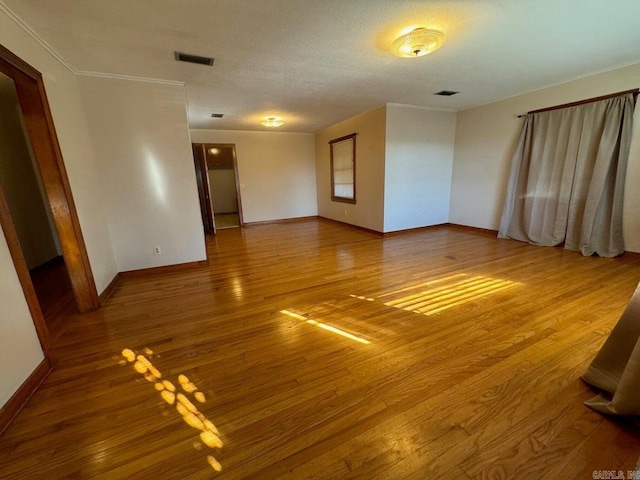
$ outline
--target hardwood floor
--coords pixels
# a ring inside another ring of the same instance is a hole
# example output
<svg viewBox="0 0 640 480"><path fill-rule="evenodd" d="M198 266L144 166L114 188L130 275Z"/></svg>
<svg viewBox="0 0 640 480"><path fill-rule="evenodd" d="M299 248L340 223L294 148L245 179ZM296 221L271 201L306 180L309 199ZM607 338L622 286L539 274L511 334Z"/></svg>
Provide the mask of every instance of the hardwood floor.
<svg viewBox="0 0 640 480"><path fill-rule="evenodd" d="M382 237L326 221L307 220L296 223L270 224L221 231L208 242L211 265L196 271L124 279L102 309L88 314L68 313L57 341L58 365L0 441L0 478L197 479L288 479L491 479L592 478L593 470L633 470L640 455L640 434L631 424L595 413L581 403L594 394L579 379L622 312L640 278L640 263L634 259L585 258L574 252L496 239L485 233L448 226ZM218 449L216 430L223 445Z"/></svg>
<svg viewBox="0 0 640 480"><path fill-rule="evenodd" d="M58 323L63 322L65 315L58 315L64 308L66 312L73 311L74 300L71 282L62 256L60 256L30 271L30 275L38 301L49 330L54 334L57 332L61 333L63 329ZM71 309L66 307L70 304L72 305Z"/></svg>

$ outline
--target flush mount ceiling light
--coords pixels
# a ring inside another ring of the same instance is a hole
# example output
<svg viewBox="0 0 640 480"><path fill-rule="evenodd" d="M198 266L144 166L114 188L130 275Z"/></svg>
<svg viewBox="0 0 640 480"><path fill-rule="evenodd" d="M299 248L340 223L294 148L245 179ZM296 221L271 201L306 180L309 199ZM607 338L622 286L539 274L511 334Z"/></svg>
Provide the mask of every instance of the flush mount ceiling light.
<svg viewBox="0 0 640 480"><path fill-rule="evenodd" d="M446 38L444 33L436 30L423 28L418 28L400 37L393 42L391 48L391 53L402 58L413 58L423 56L433 52L441 47L445 42Z"/></svg>
<svg viewBox="0 0 640 480"><path fill-rule="evenodd" d="M262 125L268 127L278 127L284 124L284 122L280 117L274 116L269 116L264 119L264 120L259 123Z"/></svg>

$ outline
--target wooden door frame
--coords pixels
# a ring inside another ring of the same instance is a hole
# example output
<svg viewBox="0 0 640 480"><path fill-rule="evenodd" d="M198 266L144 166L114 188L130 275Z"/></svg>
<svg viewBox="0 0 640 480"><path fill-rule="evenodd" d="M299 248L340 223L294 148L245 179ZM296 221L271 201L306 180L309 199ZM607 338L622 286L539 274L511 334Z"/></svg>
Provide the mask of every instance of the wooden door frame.
<svg viewBox="0 0 640 480"><path fill-rule="evenodd" d="M241 197L241 191L240 186L238 166L237 161L236 148L235 144L223 144L232 147L233 162L233 166L236 186L236 193L238 208L239 222L241 228L244 224L243 213Z"/></svg>
<svg viewBox="0 0 640 480"><path fill-rule="evenodd" d="M211 200L211 191L206 160L206 154L204 148L204 144L197 143L193 143L192 148L196 173L196 180L198 189L203 226L205 233L216 234L214 215Z"/></svg>
<svg viewBox="0 0 640 480"><path fill-rule="evenodd" d="M236 145L232 143L202 143L204 150L211 148L231 148L232 152L233 165L234 175L236 190L236 198L238 209L238 213L240 228L244 225L242 205L240 188L239 175L237 161L236 149Z"/></svg>
<svg viewBox="0 0 640 480"><path fill-rule="evenodd" d="M84 312L99 308L100 304L71 189L58 140L41 73L1 45L0 46L0 72L11 78L14 82L38 168L52 213L78 310ZM46 355L52 355L52 351L43 317L29 274L4 194L0 194L0 220L16 270L26 297L41 342Z"/></svg>

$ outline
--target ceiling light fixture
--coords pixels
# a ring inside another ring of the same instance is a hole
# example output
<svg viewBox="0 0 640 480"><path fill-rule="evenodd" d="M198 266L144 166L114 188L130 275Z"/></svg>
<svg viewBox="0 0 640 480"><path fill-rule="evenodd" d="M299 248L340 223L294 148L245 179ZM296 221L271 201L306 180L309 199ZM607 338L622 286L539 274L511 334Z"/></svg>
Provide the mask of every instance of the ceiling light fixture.
<svg viewBox="0 0 640 480"><path fill-rule="evenodd" d="M413 58L423 56L433 52L438 49L444 44L446 39L445 34L437 30L422 28L418 28L400 37L393 42L391 48L391 53L402 58Z"/></svg>
<svg viewBox="0 0 640 480"><path fill-rule="evenodd" d="M283 125L284 123L280 117L274 116L269 116L264 119L264 120L259 123L262 125L268 127L278 127Z"/></svg>

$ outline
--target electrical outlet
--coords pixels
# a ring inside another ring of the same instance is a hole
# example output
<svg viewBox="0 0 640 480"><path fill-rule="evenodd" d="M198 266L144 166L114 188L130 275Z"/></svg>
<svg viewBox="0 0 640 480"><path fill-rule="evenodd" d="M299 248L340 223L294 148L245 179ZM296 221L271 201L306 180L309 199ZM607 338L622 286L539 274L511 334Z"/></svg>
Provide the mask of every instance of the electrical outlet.
<svg viewBox="0 0 640 480"><path fill-rule="evenodd" d="M159 246L155 246L154 248L153 246L153 251L154 255L159 255L161 254L161 250Z"/></svg>
<svg viewBox="0 0 640 480"><path fill-rule="evenodd" d="M347 216L347 210L344 210L344 216Z"/></svg>
<svg viewBox="0 0 640 480"><path fill-rule="evenodd" d="M423 214L422 213L418 213L418 218L421 219L422 219Z"/></svg>

